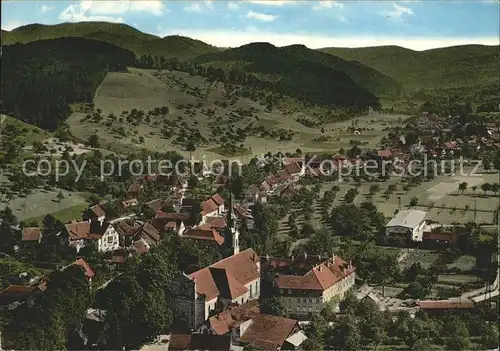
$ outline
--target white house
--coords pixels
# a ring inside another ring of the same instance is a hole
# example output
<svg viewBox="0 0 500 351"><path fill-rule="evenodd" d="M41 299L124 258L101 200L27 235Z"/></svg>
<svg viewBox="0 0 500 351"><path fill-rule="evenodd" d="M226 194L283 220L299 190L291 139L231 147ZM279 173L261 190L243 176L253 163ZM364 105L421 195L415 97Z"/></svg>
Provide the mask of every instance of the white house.
<svg viewBox="0 0 500 351"><path fill-rule="evenodd" d="M418 210L404 210L399 212L387 223L385 227L385 231L386 237L393 236L400 236L412 241L421 242L425 226L425 222L426 212Z"/></svg>

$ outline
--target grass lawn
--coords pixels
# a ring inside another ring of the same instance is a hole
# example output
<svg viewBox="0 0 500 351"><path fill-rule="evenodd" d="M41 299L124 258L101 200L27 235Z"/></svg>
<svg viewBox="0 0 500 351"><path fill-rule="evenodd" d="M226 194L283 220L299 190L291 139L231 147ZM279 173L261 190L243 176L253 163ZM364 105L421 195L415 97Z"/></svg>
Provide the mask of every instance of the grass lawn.
<svg viewBox="0 0 500 351"><path fill-rule="evenodd" d="M25 141L26 145L31 145L35 141L42 141L46 139L51 137L52 134L37 127L26 123L18 119L1 114L0 121L3 125L4 128L7 125L15 125L21 132L21 139ZM2 126L0 125L0 131Z"/></svg>
<svg viewBox="0 0 500 351"><path fill-rule="evenodd" d="M83 211L87 209L88 205L85 203L83 204L75 205L75 206L64 209L63 210L51 213L55 218L63 223L66 223L74 219L80 220L82 216ZM46 216L45 215L34 217L25 219L24 222L35 222L41 225L43 218Z"/></svg>

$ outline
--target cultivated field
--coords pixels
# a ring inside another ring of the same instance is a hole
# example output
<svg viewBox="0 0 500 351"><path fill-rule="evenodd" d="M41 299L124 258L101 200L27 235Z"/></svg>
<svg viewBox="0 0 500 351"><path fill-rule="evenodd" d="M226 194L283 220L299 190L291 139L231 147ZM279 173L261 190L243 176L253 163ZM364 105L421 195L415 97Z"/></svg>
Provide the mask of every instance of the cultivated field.
<svg viewBox="0 0 500 351"><path fill-rule="evenodd" d="M282 111L275 108L267 109L263 102L236 95L219 82L210 82L200 76L192 76L185 72L136 69L130 68L128 73L109 73L97 92L95 98L95 109L101 109L102 123L85 120L86 112L75 112L68 120L72 134L82 140L87 140L90 135L97 134L104 146L120 152L128 152L144 148L154 151L177 151L187 156L191 155L200 159L205 156L207 160L218 159L222 156L237 156L245 162L255 155L260 155L269 151L295 152L298 147L305 152L314 153L326 151L336 153L341 148L350 148L354 140L361 141L369 147L375 147L385 133L384 129L401 123L406 117L374 114L349 121L327 124L320 127L310 128L296 121L308 118L314 109L299 108L292 102L293 107ZM232 133L239 129L244 129L250 125L255 129L260 127L266 131L275 131L274 136L263 137L257 132L247 134L244 140L237 140L237 150L229 154L221 145L225 134ZM168 107L169 113L151 116L138 123L131 123L124 118L123 112L135 109L146 112L163 106ZM187 140L190 133L198 131L203 139L193 153L175 141L177 135L183 132ZM274 137L280 133L287 133L294 136L290 140ZM111 113L118 118L112 123L106 123L106 118ZM167 138L162 132L164 128L171 129L174 135ZM355 125L360 131L360 135L353 133L351 128ZM320 141L316 140L319 136L324 138Z"/></svg>

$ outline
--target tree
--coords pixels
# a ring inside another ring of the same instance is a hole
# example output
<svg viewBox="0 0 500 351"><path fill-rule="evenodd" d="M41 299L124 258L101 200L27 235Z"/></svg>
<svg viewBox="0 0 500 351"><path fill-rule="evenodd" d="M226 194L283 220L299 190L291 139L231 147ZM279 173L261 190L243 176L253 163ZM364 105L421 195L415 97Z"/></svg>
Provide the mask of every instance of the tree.
<svg viewBox="0 0 500 351"><path fill-rule="evenodd" d="M494 324L489 324L485 329L482 334L481 339L481 345L486 349L493 349L498 348L499 342L499 335L498 326Z"/></svg>
<svg viewBox="0 0 500 351"><path fill-rule="evenodd" d="M481 188L484 193L485 196L489 190L490 192L491 188L491 184L489 183L483 183L481 186Z"/></svg>
<svg viewBox="0 0 500 351"><path fill-rule="evenodd" d="M357 189L353 188L352 188L348 190L344 198L346 203L352 203L358 194L359 192Z"/></svg>
<svg viewBox="0 0 500 351"><path fill-rule="evenodd" d="M493 183L491 186L491 191L496 194L497 193L499 192L499 187L500 189L499 183Z"/></svg>
<svg viewBox="0 0 500 351"><path fill-rule="evenodd" d="M471 188L473 192L474 194L477 189L477 186L472 186Z"/></svg>
<svg viewBox="0 0 500 351"><path fill-rule="evenodd" d="M491 164L490 160L488 159L484 159L482 163L483 167L483 168L485 171L489 171L490 170L492 165Z"/></svg>
<svg viewBox="0 0 500 351"><path fill-rule="evenodd" d="M100 147L99 137L95 134L94 134L90 136L87 143L89 147L96 149Z"/></svg>
<svg viewBox="0 0 500 351"><path fill-rule="evenodd" d="M467 188L468 186L468 183L466 182L462 182L458 185L458 189L461 191L462 195Z"/></svg>
<svg viewBox="0 0 500 351"><path fill-rule="evenodd" d="M444 328L443 329L443 336L446 337L445 344L447 349L454 350L466 350L470 349L470 339L469 332L465 323L456 316L453 316L443 321Z"/></svg>
<svg viewBox="0 0 500 351"><path fill-rule="evenodd" d="M414 207L417 206L418 202L418 198L416 197L412 197L410 200L410 206Z"/></svg>
<svg viewBox="0 0 500 351"><path fill-rule="evenodd" d="M369 193L372 195L373 195L377 192L379 191L380 187L378 184L374 183L375 184L371 184L369 189Z"/></svg>
<svg viewBox="0 0 500 351"><path fill-rule="evenodd" d="M285 316L287 315L286 310L286 308L283 303L282 299L278 296L274 296L272 297L268 297L261 300L260 305L261 313L273 315L278 316Z"/></svg>
<svg viewBox="0 0 500 351"><path fill-rule="evenodd" d="M38 141L34 141L32 145L33 147L33 151L37 154L41 154L47 151L47 148L42 142Z"/></svg>

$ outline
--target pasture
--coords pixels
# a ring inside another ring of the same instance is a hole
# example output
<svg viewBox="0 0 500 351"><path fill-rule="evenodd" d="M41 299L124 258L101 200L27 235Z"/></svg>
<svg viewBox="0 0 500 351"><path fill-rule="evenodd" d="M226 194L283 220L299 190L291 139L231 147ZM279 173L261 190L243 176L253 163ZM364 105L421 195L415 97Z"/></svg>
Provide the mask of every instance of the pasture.
<svg viewBox="0 0 500 351"><path fill-rule="evenodd" d="M316 153L324 152L337 153L340 148L349 149L355 140L372 148L376 147L386 132L387 127L401 124L406 116L373 114L346 121L329 123L314 127L309 127L297 122L317 113L318 107L306 107L293 101L284 100L268 109L262 101L243 97L234 91L239 87L228 87L219 82L209 82L203 77L175 71L162 71L130 68L128 73L110 72L97 91L95 97L95 109L101 111L102 120L98 122L86 119L87 112L75 111L67 122L73 135L84 142L93 134L98 135L102 146L118 152L132 152L145 148L152 151L176 151L186 156L192 156L198 159L205 157L208 161L226 156L248 162L251 158L269 152L295 152L299 147L303 152ZM135 109L147 112L163 106L168 107L168 113L151 115L137 123L127 119L124 113ZM195 151L188 151L184 142L198 131L200 141ZM235 140L236 150L229 151L222 146L229 139ZM252 128L243 138L235 137L237 130ZM352 127L361 130L360 135L352 133ZM290 138L277 137L284 133L291 134ZM110 115L117 116L113 121L106 118ZM170 130L170 135L166 135L165 129ZM263 136L262 131L272 134Z"/></svg>

